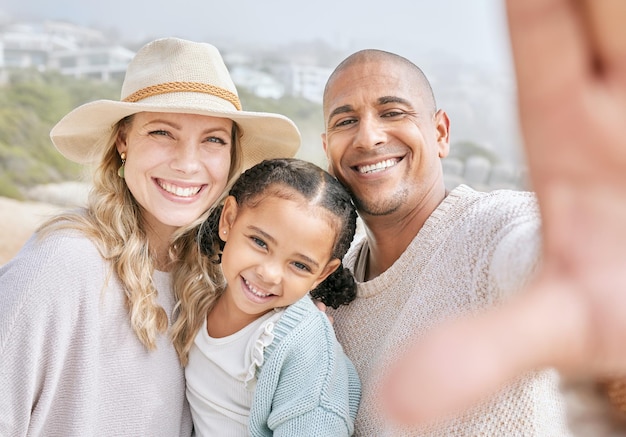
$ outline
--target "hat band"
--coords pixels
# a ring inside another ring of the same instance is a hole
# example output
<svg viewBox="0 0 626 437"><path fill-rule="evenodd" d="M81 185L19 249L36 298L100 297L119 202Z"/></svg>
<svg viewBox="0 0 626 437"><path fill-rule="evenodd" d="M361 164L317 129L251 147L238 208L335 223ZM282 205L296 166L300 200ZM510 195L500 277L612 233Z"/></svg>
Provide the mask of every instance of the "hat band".
<svg viewBox="0 0 626 437"><path fill-rule="evenodd" d="M241 104L237 95L223 88L208 84L196 82L169 82L143 88L135 92L123 99L123 101L133 103L146 98L156 95L177 92L198 92L212 95L228 101L235 106L236 110L241 110Z"/></svg>

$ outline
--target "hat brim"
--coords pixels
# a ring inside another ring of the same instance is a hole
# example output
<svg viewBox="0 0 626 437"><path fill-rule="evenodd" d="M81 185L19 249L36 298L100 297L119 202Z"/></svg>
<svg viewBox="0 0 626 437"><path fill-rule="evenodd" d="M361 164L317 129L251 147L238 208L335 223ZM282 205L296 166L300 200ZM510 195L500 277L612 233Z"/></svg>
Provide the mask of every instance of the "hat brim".
<svg viewBox="0 0 626 437"><path fill-rule="evenodd" d="M158 97L135 103L106 100L93 101L78 107L69 113L52 128L50 136L55 146L66 158L81 164L91 163L99 159L116 123L128 115L143 112L185 113L227 118L236 122L242 131L241 141L244 168L248 168L265 159L293 157L300 146L301 138L297 127L290 119L279 114L260 112L240 111L224 107L223 100L207 95L198 97L196 93L171 93L179 96L169 95L167 101L161 101ZM222 109L206 109L222 107ZM185 103L177 104L173 101Z"/></svg>

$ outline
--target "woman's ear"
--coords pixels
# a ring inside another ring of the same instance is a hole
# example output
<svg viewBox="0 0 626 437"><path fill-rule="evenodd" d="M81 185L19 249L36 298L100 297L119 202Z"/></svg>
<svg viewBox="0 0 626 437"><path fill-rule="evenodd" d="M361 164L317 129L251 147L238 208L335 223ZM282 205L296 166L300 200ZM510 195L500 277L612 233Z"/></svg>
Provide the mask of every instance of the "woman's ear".
<svg viewBox="0 0 626 437"><path fill-rule="evenodd" d="M225 199L219 221L219 236L222 241L226 242L231 229L235 221L237 215L238 207L236 200L234 196L229 196Z"/></svg>
<svg viewBox="0 0 626 437"><path fill-rule="evenodd" d="M118 154L120 154L127 151L126 134L126 129L123 127L118 130L117 136L115 141L116 147Z"/></svg>

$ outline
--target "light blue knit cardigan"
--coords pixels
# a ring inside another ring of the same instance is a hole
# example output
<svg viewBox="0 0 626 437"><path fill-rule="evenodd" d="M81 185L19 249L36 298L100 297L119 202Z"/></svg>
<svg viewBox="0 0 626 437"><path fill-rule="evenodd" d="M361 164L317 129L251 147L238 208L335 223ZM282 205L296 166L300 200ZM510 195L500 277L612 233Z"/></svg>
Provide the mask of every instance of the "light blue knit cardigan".
<svg viewBox="0 0 626 437"><path fill-rule="evenodd" d="M352 435L361 392L359 379L355 369L335 337L334 331L326 315L317 309L309 297L304 298L288 307L274 327L274 341L264 350L264 362L258 373L257 384L250 414L250 436L279 436L292 437L296 436L337 437Z"/></svg>

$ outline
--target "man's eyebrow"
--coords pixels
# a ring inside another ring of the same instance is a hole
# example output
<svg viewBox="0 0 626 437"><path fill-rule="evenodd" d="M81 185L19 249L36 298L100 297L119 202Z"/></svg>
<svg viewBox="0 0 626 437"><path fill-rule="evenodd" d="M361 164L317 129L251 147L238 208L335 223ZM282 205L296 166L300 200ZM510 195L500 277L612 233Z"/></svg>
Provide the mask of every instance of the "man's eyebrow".
<svg viewBox="0 0 626 437"><path fill-rule="evenodd" d="M327 124L330 124L330 120L337 115L346 113L354 111L351 105L344 105L336 108L330 113L328 117Z"/></svg>
<svg viewBox="0 0 626 437"><path fill-rule="evenodd" d="M404 105L411 106L410 102L407 100L403 98L395 96L383 96L378 99L378 104L383 105L383 104L394 103L399 103Z"/></svg>
<svg viewBox="0 0 626 437"><path fill-rule="evenodd" d="M392 103L397 103L402 104L407 106L411 106L411 103L407 100L403 98L396 96L384 96L377 99L377 104L382 105ZM351 105L344 105L336 108L330 113L328 117L327 124L330 124L330 120L334 117L340 114L343 114L355 111Z"/></svg>

